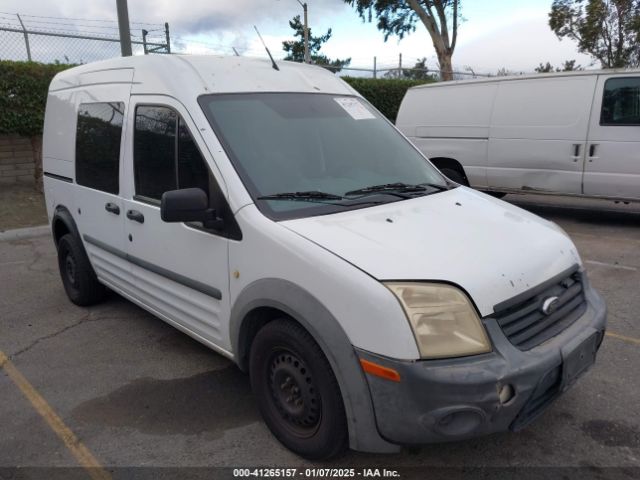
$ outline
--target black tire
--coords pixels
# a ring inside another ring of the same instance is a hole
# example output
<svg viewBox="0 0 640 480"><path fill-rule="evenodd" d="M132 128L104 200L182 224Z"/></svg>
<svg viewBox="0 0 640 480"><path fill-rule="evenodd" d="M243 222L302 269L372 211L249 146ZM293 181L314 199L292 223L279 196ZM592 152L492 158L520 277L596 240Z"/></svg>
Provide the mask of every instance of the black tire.
<svg viewBox="0 0 640 480"><path fill-rule="evenodd" d="M485 193L498 199L502 199L503 197L507 195L507 193L502 192L488 191L487 191L483 193Z"/></svg>
<svg viewBox="0 0 640 480"><path fill-rule="evenodd" d="M79 240L71 234L66 234L60 238L58 245L58 264L63 285L67 295L74 304L81 306L89 306L100 302L104 297L107 289L99 282L86 254L83 246Z"/></svg>
<svg viewBox="0 0 640 480"><path fill-rule="evenodd" d="M450 168L441 168L440 171L441 173L454 182L465 186L469 186L468 182L465 177L463 173L456 169Z"/></svg>
<svg viewBox="0 0 640 480"><path fill-rule="evenodd" d="M348 448L348 435L343 400L338 384L330 365L320 348L308 332L297 323L283 318L267 323L257 334L251 346L250 359L250 377L252 389L265 422L276 438L286 447L302 457L313 460L322 460L337 457Z"/></svg>

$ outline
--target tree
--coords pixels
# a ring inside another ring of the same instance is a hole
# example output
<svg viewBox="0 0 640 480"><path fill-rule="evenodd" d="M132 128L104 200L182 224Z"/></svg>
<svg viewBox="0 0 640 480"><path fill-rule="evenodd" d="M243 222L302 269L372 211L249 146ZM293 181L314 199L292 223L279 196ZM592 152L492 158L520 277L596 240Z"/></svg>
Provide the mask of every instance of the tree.
<svg viewBox="0 0 640 480"><path fill-rule="evenodd" d="M542 63L540 63L538 67L534 68L537 73L549 73L554 71L554 67L549 63L551 62L547 62L546 65Z"/></svg>
<svg viewBox="0 0 640 480"><path fill-rule="evenodd" d="M418 60L415 64L411 69L403 69L402 74L404 78L414 80L427 80L433 78L432 74L429 73L429 69L426 65L426 57Z"/></svg>
<svg viewBox="0 0 640 480"><path fill-rule="evenodd" d="M500 77L515 76L524 74L522 72L518 72L510 70L505 67L501 67L496 73L495 76ZM492 76L494 75L489 75Z"/></svg>
<svg viewBox="0 0 640 480"><path fill-rule="evenodd" d="M461 0L343 0L348 4L355 7L356 11L363 20L371 22L374 14L377 19L377 28L384 33L385 42L392 35L396 35L401 39L407 34L415 31L418 20L424 25L431 37L438 61L442 80L453 80L452 58L456 45L460 15L460 6Z"/></svg>
<svg viewBox="0 0 640 480"><path fill-rule="evenodd" d="M429 73L429 69L426 65L427 58L426 57L417 60L414 66L410 68L394 69L388 70L384 75L385 78L402 78L410 80L434 80L434 74Z"/></svg>
<svg viewBox="0 0 640 480"><path fill-rule="evenodd" d="M612 68L635 67L640 66L640 0L554 0L549 15L549 26L560 39L569 38L576 41L580 52L587 53L591 55L600 62L603 68Z"/></svg>
<svg viewBox="0 0 640 480"><path fill-rule="evenodd" d="M321 46L331 38L332 32L331 28L323 35L315 37L311 35L311 28L308 29L310 59L314 63L320 65L334 72L338 72L344 67L350 64L351 58L330 60L326 55L320 53ZM294 35L298 40L283 41L283 49L287 54L284 59L297 62L304 62L304 27L298 14L289 23L290 27L295 31Z"/></svg>
<svg viewBox="0 0 640 480"><path fill-rule="evenodd" d="M561 67L554 68L550 63L551 62L546 62L546 64L540 63L538 67L534 68L537 73L563 72L585 70L581 65L576 65L576 60L566 60Z"/></svg>

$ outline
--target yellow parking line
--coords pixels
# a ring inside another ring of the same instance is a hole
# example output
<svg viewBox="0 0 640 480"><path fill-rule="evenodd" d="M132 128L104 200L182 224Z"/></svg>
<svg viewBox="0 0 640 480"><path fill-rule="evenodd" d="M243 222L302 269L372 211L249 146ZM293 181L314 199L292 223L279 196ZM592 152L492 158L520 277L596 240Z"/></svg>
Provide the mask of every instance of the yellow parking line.
<svg viewBox="0 0 640 480"><path fill-rule="evenodd" d="M626 336L611 332L606 332L606 336L608 336L614 338L631 343L638 345L640 345L640 338L637 338Z"/></svg>
<svg viewBox="0 0 640 480"><path fill-rule="evenodd" d="M0 368L3 368L9 377L22 392L42 418L46 421L49 426L58 436L76 459L86 470L89 476L95 480L111 480L110 474L104 470L98 461L93 455L67 426L29 382L19 371L15 366L1 350L0 352Z"/></svg>

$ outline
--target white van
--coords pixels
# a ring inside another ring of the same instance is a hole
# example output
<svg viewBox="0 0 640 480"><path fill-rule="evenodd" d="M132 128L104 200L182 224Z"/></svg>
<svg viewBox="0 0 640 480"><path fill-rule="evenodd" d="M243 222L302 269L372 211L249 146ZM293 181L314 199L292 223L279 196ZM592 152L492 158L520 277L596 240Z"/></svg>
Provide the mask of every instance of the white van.
<svg viewBox="0 0 640 480"><path fill-rule="evenodd" d="M86 306L102 300L106 286L237 363L248 374L266 424L283 444L306 458L329 458L348 448L372 452L395 452L402 445L453 440L524 427L592 365L604 334L606 311L603 301L590 285L575 246L558 226L525 211L445 179L427 159L353 89L326 69L279 61L277 70L261 59L158 55L115 59L74 68L56 75L49 88L44 131L44 159L46 202L64 287L72 302Z"/></svg>
<svg viewBox="0 0 640 480"><path fill-rule="evenodd" d="M560 73L433 84L409 89L400 107L396 126L444 173L456 182L486 191L506 193L515 192L544 193L606 198L623 201L640 201L640 70L606 70Z"/></svg>

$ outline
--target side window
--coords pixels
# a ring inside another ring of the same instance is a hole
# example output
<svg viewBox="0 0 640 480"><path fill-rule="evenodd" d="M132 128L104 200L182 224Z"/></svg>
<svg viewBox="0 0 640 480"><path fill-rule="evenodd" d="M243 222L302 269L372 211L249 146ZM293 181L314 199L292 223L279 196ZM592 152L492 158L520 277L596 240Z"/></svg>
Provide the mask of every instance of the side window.
<svg viewBox="0 0 640 480"><path fill-rule="evenodd" d="M159 201L163 193L169 190L197 187L202 189L209 195L210 174L206 164L181 117L172 108L155 106L138 106L136 109L134 139L134 167L136 195Z"/></svg>
<svg viewBox="0 0 640 480"><path fill-rule="evenodd" d="M124 102L111 102L109 103L84 103L79 106L76 137L76 182L81 185L113 194L119 194L119 163L124 107Z"/></svg>
<svg viewBox="0 0 640 480"><path fill-rule="evenodd" d="M604 89L600 125L618 126L628 125L640 125L640 78L637 77L633 78L613 78L606 81Z"/></svg>
<svg viewBox="0 0 640 480"><path fill-rule="evenodd" d="M144 106L136 107L134 139L134 174L136 195L159 200L165 191L177 189L175 159L177 146L176 141L177 115L175 111L166 107Z"/></svg>
<svg viewBox="0 0 640 480"><path fill-rule="evenodd" d="M177 169L178 173L178 188L200 188L206 192L209 197L209 171L192 137L182 119L180 119L178 129Z"/></svg>

